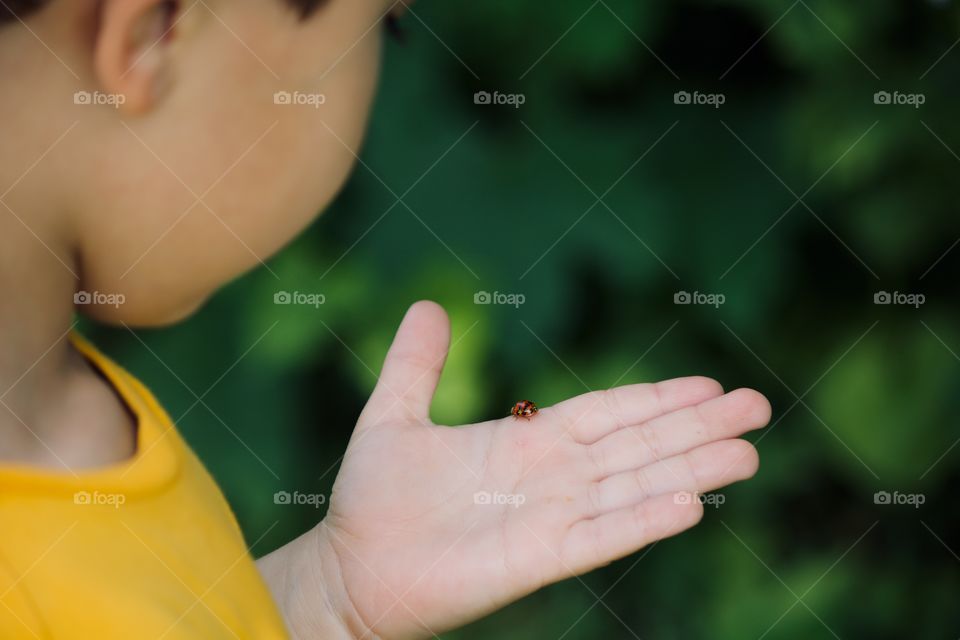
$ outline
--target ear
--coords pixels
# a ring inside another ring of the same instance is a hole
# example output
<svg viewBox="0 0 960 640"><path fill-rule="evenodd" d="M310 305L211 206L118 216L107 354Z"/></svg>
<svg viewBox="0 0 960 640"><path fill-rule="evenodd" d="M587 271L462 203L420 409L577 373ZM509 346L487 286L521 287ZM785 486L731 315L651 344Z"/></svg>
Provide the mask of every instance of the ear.
<svg viewBox="0 0 960 640"><path fill-rule="evenodd" d="M169 71L169 47L174 38L174 28L179 12L179 3L175 0L102 0L94 53L94 66L100 84L107 93L123 96L121 108L128 113L137 115L149 111L163 95Z"/></svg>

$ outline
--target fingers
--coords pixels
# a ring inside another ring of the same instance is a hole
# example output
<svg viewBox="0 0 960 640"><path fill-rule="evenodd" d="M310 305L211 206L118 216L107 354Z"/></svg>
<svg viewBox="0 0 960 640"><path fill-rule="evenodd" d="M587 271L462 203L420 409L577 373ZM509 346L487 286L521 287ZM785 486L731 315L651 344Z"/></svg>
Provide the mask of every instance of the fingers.
<svg viewBox="0 0 960 640"><path fill-rule="evenodd" d="M756 449L747 441L734 439L709 443L687 452L644 467L613 475L591 485L588 491L587 512L590 517L624 508L660 495L675 495L679 492L698 493L710 491L752 477L759 467L759 459Z"/></svg>
<svg viewBox="0 0 960 640"><path fill-rule="evenodd" d="M590 458L594 461L598 477L604 477L644 466L690 450L710 442L735 438L750 430L764 426L769 422L771 411L769 403L764 396L750 389L738 389L722 396L654 418L643 424L618 430L588 447Z"/></svg>
<svg viewBox="0 0 960 640"><path fill-rule="evenodd" d="M759 463L756 451L752 445L742 440L726 440L711 443L644 468L612 476L592 485L586 519L575 523L567 533L561 555L565 570L577 574L602 566L627 555L653 542L679 533L697 524L703 516L703 506L698 499L677 499L682 492L688 494L712 490L755 475Z"/></svg>
<svg viewBox="0 0 960 640"><path fill-rule="evenodd" d="M619 428L644 422L659 415L699 403L722 394L723 390L719 383L709 378L701 377L684 377L656 383L628 385L608 390L588 393L568 400L546 410L559 413L569 424L572 436L579 442L586 444L593 443Z"/></svg>
<svg viewBox="0 0 960 640"><path fill-rule="evenodd" d="M444 310L434 302L420 301L413 305L405 315L386 357L378 383L363 413L363 422L376 423L388 420L409 420L425 422L429 420L429 408L442 371L449 347L450 335L449 320Z"/></svg>
<svg viewBox="0 0 960 640"><path fill-rule="evenodd" d="M631 506L613 511L592 519L579 521L571 527L565 538L560 556L565 570L577 574L602 566L625 556L654 541L677 534L697 524L703 516L703 507L696 499L681 504L671 495L661 495Z"/></svg>

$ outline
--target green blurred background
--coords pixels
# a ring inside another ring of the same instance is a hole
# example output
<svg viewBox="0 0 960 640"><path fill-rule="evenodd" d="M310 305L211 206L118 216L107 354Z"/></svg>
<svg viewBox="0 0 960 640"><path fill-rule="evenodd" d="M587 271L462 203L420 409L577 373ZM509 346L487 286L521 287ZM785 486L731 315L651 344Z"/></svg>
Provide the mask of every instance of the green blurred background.
<svg viewBox="0 0 960 640"><path fill-rule="evenodd" d="M697 529L586 576L550 587L448 638L771 638L956 638L960 633L960 523L951 494L959 478L960 334L957 296L960 175L958 105L960 13L952 2L568 1L487 0L455 5L424 1L406 19L408 42L388 45L381 92L361 166L335 205L287 251L228 288L194 319L174 329L138 333L163 363L128 332L92 329L94 339L153 388L224 489L259 556L316 524L324 510L273 504L276 490L329 493L340 456L403 311L415 299L434 298L449 310L456 342L435 405L434 420L454 425L499 416L521 395L546 405L586 390L690 374L713 375L728 387L753 386L774 403L774 425L760 436L761 471L754 481L729 488ZM320 308L272 304L279 290L324 293ZM873 304L879 291L925 294L923 306ZM474 304L479 291L523 294L522 307ZM524 94L523 106L474 104L477 91ZM923 506L874 504L878 491L923 494ZM923 94L924 105L874 104L877 91ZM721 306L673 304L680 291L725 295ZM674 103L677 91L724 95L722 106Z"/></svg>

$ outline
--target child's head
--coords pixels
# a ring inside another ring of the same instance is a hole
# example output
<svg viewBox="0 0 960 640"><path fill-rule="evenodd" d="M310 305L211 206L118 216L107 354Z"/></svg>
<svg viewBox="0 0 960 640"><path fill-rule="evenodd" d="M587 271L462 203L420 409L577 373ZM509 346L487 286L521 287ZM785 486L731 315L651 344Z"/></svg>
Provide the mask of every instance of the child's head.
<svg viewBox="0 0 960 640"><path fill-rule="evenodd" d="M15 17L0 5L0 118L5 153L0 160L0 192L42 158L2 199L42 241L75 263L79 289L124 294L125 305L86 308L102 320L144 325L173 321L191 312L220 285L275 253L330 202L347 177L364 130L379 65L380 21L395 2L368 0L2 0Z"/></svg>

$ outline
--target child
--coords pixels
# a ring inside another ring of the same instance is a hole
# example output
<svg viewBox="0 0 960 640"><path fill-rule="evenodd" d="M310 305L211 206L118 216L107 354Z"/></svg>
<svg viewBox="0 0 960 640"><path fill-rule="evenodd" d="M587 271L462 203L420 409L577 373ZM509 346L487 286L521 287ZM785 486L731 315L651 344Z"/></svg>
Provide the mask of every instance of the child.
<svg viewBox="0 0 960 640"><path fill-rule="evenodd" d="M746 389L724 394L718 382L693 377L586 394L524 416L450 428L432 425L428 409L448 349L449 325L442 308L426 301L413 305L402 322L342 463L326 518L314 529L255 563L218 488L146 389L71 331L75 310L107 323L144 327L178 322L193 313L218 287L278 251L335 197L354 161L374 91L380 51L379 23L406 8L380 0L1 0L0 5L0 126L3 132L0 174L0 426L0 638L402 638L430 636L480 617L546 584L588 571L696 524L703 508L692 495L750 477L758 468L757 452L738 436L768 422L771 408L760 394ZM311 102L283 96L326 96L321 115Z"/></svg>

